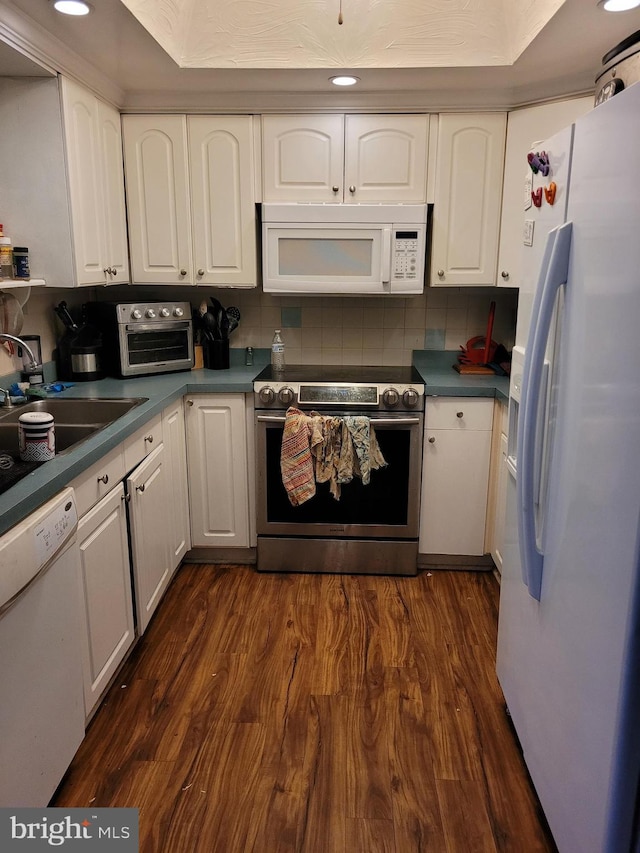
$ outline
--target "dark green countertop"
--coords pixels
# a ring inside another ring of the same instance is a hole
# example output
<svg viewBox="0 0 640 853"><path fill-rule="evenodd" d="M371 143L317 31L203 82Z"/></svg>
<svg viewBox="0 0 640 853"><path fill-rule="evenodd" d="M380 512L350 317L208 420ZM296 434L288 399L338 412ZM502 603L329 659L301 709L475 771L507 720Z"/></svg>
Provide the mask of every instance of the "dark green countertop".
<svg viewBox="0 0 640 853"><path fill-rule="evenodd" d="M255 350L253 366L244 366L244 349L231 348L231 368L224 370L198 370L121 380L109 378L94 382L78 383L51 397L78 398L100 397L104 398L143 397L147 400L73 449L42 465L0 495L0 536L58 492L71 481L176 399L190 393L250 393L253 388L253 379L269 361L269 350ZM457 353L436 351L414 351L414 363L425 381L427 395L497 397L506 401L508 397L508 377L461 376L452 369Z"/></svg>
<svg viewBox="0 0 640 853"><path fill-rule="evenodd" d="M425 383L425 393L429 396L449 396L494 397L504 402L508 402L509 386L509 378L495 375L461 375L452 367L457 361L457 351L413 350L413 363L421 374Z"/></svg>

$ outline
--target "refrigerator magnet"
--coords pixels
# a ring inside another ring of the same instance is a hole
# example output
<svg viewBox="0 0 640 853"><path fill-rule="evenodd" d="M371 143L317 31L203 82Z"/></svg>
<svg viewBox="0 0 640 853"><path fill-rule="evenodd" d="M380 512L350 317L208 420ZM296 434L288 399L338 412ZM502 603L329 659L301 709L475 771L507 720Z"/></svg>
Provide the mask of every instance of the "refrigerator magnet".
<svg viewBox="0 0 640 853"><path fill-rule="evenodd" d="M544 187L544 193L546 201L549 205L553 205L555 200L557 187L555 182L551 182L548 187Z"/></svg>

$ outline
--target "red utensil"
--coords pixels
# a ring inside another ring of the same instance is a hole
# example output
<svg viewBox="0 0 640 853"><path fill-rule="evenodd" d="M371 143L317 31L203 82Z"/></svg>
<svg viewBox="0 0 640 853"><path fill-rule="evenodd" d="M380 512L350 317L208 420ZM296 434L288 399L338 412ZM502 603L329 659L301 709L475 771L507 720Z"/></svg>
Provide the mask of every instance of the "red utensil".
<svg viewBox="0 0 640 853"><path fill-rule="evenodd" d="M490 362L492 356L491 349L492 342L491 337L493 329L496 304L493 300L490 305L487 329L485 340L485 346L483 358L483 363L486 364ZM495 347L493 349L495 353Z"/></svg>

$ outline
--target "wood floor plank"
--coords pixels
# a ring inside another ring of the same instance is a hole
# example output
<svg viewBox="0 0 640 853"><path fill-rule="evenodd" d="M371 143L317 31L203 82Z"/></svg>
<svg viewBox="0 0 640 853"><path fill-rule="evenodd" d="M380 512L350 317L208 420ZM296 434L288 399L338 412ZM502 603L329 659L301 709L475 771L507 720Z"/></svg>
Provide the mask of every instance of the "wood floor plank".
<svg viewBox="0 0 640 853"><path fill-rule="evenodd" d="M488 573L424 572L413 578L381 578L365 576L258 574L250 567L186 565L180 569L159 610L97 712L52 806L139 807L142 853L442 853L553 853L554 847L539 816L539 807L507 717L495 670L498 586Z"/></svg>

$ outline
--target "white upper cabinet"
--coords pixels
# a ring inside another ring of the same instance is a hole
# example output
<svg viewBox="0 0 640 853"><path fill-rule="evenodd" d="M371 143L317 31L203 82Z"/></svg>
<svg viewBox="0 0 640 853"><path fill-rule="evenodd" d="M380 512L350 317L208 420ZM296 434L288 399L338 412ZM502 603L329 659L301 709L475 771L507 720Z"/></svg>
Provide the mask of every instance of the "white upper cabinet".
<svg viewBox="0 0 640 853"><path fill-rule="evenodd" d="M531 173L526 157L534 143L543 141L569 125L593 108L593 96L588 96L520 109L509 113L507 131L498 269L498 284L511 287L521 287L521 280L526 180Z"/></svg>
<svg viewBox="0 0 640 853"><path fill-rule="evenodd" d="M506 125L506 113L480 113L440 115L438 125L431 258L431 285L457 286L464 285L495 286L500 220Z"/></svg>
<svg viewBox="0 0 640 853"><path fill-rule="evenodd" d="M75 284L110 284L128 282L129 270L122 156L122 139L120 127L120 113L76 83L62 76L61 81L63 119L71 209L72 235L76 277Z"/></svg>
<svg viewBox="0 0 640 853"><path fill-rule="evenodd" d="M75 263L75 284L82 285L120 283L127 282L129 278L120 115L117 111L74 82L61 77L64 134L68 174L73 251Z"/></svg>
<svg viewBox="0 0 640 853"><path fill-rule="evenodd" d="M262 117L263 145L263 201L268 202L367 203L398 202L422 204L426 202L426 187L429 115L274 115Z"/></svg>
<svg viewBox="0 0 640 853"><path fill-rule="evenodd" d="M153 116L123 116L123 131L129 232L133 283L192 283L193 279L187 150L186 118L179 115Z"/></svg>
<svg viewBox="0 0 640 853"><path fill-rule="evenodd" d="M228 116L141 115L123 117L124 150L133 283L204 284L222 286L256 286L256 235L254 193L253 125L251 116Z"/></svg>
<svg viewBox="0 0 640 853"><path fill-rule="evenodd" d="M252 118L248 116L190 116L188 120L189 153L194 262L196 266L196 282L215 285L256 286L256 225L254 195L253 133Z"/></svg>

